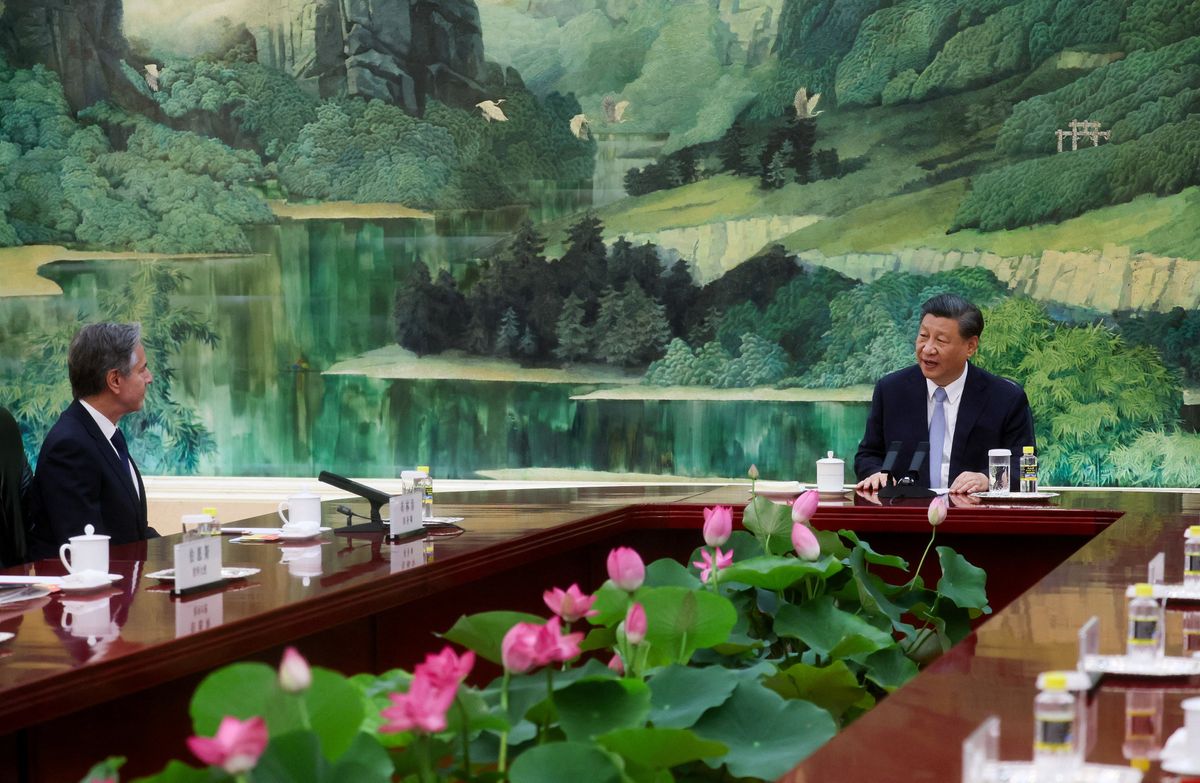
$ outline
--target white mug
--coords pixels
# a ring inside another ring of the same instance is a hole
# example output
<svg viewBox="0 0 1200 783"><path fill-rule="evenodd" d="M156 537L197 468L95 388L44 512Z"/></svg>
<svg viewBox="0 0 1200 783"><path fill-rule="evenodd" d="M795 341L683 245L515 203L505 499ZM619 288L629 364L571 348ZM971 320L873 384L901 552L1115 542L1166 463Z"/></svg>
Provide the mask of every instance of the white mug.
<svg viewBox="0 0 1200 783"><path fill-rule="evenodd" d="M307 491L302 491L281 502L278 507L278 514L286 530L306 530L321 526L321 499L318 494Z"/></svg>
<svg viewBox="0 0 1200 783"><path fill-rule="evenodd" d="M109 567L109 545L110 535L94 534L94 525L85 525L84 535L70 537L67 543L60 546L59 557L69 573L75 574L91 571L107 575ZM70 557L66 556L69 551Z"/></svg>
<svg viewBox="0 0 1200 783"><path fill-rule="evenodd" d="M844 491L845 475L845 468L844 461L834 456L834 451L827 451L827 458L819 459L816 464L817 487L818 493L840 493Z"/></svg>

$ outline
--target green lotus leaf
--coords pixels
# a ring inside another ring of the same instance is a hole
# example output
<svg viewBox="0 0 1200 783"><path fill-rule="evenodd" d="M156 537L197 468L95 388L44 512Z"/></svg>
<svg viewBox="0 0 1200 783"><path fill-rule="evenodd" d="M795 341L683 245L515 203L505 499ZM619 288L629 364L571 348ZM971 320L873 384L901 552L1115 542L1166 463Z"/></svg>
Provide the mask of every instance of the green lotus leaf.
<svg viewBox="0 0 1200 783"><path fill-rule="evenodd" d="M651 696L649 687L641 681L632 679L617 679L597 680L590 679L577 682L555 693L555 701L560 725L569 741L587 741L614 730L643 726L650 709Z"/></svg>
<svg viewBox="0 0 1200 783"><path fill-rule="evenodd" d="M821 655L840 657L849 657L881 649L893 643L891 635L877 628L862 618L835 607L832 597L822 596L800 605L789 604L781 608L775 620L775 632L781 636L796 638Z"/></svg>
<svg viewBox="0 0 1200 783"><path fill-rule="evenodd" d="M907 561L896 555L886 555L875 552L868 542L859 539L855 531L844 529L838 532L843 537L853 542L856 548L862 551L867 562L874 564L888 566L907 571L908 567Z"/></svg>
<svg viewBox="0 0 1200 783"><path fill-rule="evenodd" d="M726 641L737 619L736 611L728 599L707 591L690 590L678 587L660 587L640 589L636 597L645 610L647 618L646 640L650 643L650 661L652 665L663 665L673 662L686 662L697 648L712 647Z"/></svg>
<svg viewBox="0 0 1200 783"><path fill-rule="evenodd" d="M536 746L525 751L516 758L509 771L509 779L511 783L586 783L621 783L622 775L618 757L589 743L575 742L562 742Z"/></svg>
<svg viewBox="0 0 1200 783"><path fill-rule="evenodd" d="M919 672L915 663L907 657L899 646L893 646L878 651L865 658L863 662L866 668L865 675L867 679L889 692L894 690L907 682Z"/></svg>
<svg viewBox="0 0 1200 783"><path fill-rule="evenodd" d="M790 539L792 523L790 506L776 504L761 496L756 496L745 508L742 521L743 525L760 543L769 553L782 554L792 549Z"/></svg>
<svg viewBox="0 0 1200 783"><path fill-rule="evenodd" d="M767 555L740 562L735 561L731 566L721 571L720 580L726 583L733 582L774 591L783 590L809 576L828 578L842 569L844 565L838 560L829 556L823 556L814 563L793 557L772 556Z"/></svg>
<svg viewBox="0 0 1200 783"><path fill-rule="evenodd" d="M657 672L649 681L651 700L650 722L661 728L691 728L705 711L726 701L737 685L737 680L729 675L729 671L719 666L696 668L673 664Z"/></svg>
<svg viewBox="0 0 1200 783"><path fill-rule="evenodd" d="M722 742L703 739L688 729L645 727L644 728L622 729L597 737L597 743L635 764L655 769L663 769L702 759L722 757L729 750Z"/></svg>
<svg viewBox="0 0 1200 783"><path fill-rule="evenodd" d="M647 565L644 585L649 587L676 586L691 589L698 589L701 584L698 578L684 565L673 559L664 558Z"/></svg>
<svg viewBox="0 0 1200 783"><path fill-rule="evenodd" d="M801 663L795 664L766 679L764 685L787 699L801 699L812 703L828 711L837 720L852 706L867 710L875 701L859 682L857 677L842 660L836 660L828 666L819 667Z"/></svg>
<svg viewBox="0 0 1200 783"><path fill-rule="evenodd" d="M962 556L949 547L936 547L943 574L936 588L941 595L963 609L972 609L988 615L991 611L986 594L986 571L970 563Z"/></svg>
<svg viewBox="0 0 1200 783"><path fill-rule="evenodd" d="M696 724L693 730L701 737L723 743L731 749L723 759L705 761L709 766L716 767L724 762L732 776L776 780L832 737L837 731L836 723L826 710L802 700L787 700L758 683L742 681L724 704L707 712Z"/></svg>

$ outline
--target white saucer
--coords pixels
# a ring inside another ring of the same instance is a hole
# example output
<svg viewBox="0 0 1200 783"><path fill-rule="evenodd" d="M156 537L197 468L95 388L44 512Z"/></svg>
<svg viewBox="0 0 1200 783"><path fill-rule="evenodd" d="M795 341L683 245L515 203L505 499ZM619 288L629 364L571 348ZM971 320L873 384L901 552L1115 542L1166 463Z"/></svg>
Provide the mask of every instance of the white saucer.
<svg viewBox="0 0 1200 783"><path fill-rule="evenodd" d="M1008 492L1008 493L985 491L986 492L972 492L970 496L982 499L987 499L1013 501L1033 501L1046 499L1057 497L1059 493L1046 491L1028 492Z"/></svg>
<svg viewBox="0 0 1200 783"><path fill-rule="evenodd" d="M278 532L280 539L286 541L294 541L311 539L321 534L321 528L317 527L309 530L301 531L290 531L282 528Z"/></svg>
<svg viewBox="0 0 1200 783"><path fill-rule="evenodd" d="M237 579L244 578L259 573L261 569L253 567L223 567L221 570L221 575L223 579ZM147 574L146 577L162 581L174 581L175 577L174 568L162 570Z"/></svg>
<svg viewBox="0 0 1200 783"><path fill-rule="evenodd" d="M123 578L121 574L100 574L96 572L86 572L79 574L70 574L62 577L59 586L64 592L83 592L90 591L105 587Z"/></svg>

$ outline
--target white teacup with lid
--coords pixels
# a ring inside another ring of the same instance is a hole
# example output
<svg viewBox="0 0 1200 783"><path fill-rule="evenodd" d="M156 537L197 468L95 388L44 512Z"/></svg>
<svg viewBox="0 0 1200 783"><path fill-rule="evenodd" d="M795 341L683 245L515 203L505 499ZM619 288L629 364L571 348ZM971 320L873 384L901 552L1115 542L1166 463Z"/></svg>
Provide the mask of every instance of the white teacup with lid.
<svg viewBox="0 0 1200 783"><path fill-rule="evenodd" d="M278 514L283 523L283 530L291 532L314 531L319 528L321 520L321 496L307 489L290 496L278 505Z"/></svg>
<svg viewBox="0 0 1200 783"><path fill-rule="evenodd" d="M825 458L816 461L817 489L819 493L839 494L844 491L845 475L845 464L843 460L835 457L831 449Z"/></svg>
<svg viewBox="0 0 1200 783"><path fill-rule="evenodd" d="M84 534L70 537L67 542L60 546L59 553L60 559L71 575L81 575L92 572L88 575L100 575L107 576L109 567L109 546L110 536L96 533L93 525L89 524L84 527Z"/></svg>

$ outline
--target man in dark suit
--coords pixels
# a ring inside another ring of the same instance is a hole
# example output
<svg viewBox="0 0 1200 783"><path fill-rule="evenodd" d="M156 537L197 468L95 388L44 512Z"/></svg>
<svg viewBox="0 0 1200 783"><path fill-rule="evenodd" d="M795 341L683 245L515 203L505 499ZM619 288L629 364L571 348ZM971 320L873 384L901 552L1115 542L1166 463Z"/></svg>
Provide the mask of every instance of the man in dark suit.
<svg viewBox="0 0 1200 783"><path fill-rule="evenodd" d="M0 564L5 567L24 563L27 555L25 520L27 513L27 502L32 475L25 453L19 426L10 412L4 408L0 408Z"/></svg>
<svg viewBox="0 0 1200 783"><path fill-rule="evenodd" d="M154 380L147 366L139 324L100 323L83 327L72 340L68 356L68 369L74 400L47 434L38 457L31 493L31 555L38 558L55 557L59 546L72 536L82 534L86 524L93 524L97 533L112 536L112 544L130 543L159 535L148 525L145 491L139 471L128 453L126 442L117 424L124 415L141 409L148 385Z"/></svg>
<svg viewBox="0 0 1200 783"><path fill-rule="evenodd" d="M928 457L915 480L922 487L947 488L954 494L988 490L988 450L1006 447L1011 453L1010 479L1012 491L1019 487L1018 462L1023 446L1035 446L1033 419L1025 392L1018 384L968 364L977 350L984 323L980 309L958 295L942 294L924 302L916 346L916 365L886 375L876 384L865 432L854 461L859 490L876 491L887 483L888 475L880 470L890 443L902 443L893 473L899 478L908 467L918 442L930 442Z"/></svg>

